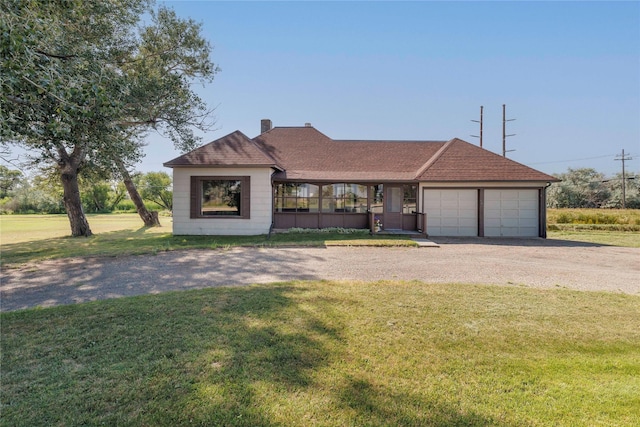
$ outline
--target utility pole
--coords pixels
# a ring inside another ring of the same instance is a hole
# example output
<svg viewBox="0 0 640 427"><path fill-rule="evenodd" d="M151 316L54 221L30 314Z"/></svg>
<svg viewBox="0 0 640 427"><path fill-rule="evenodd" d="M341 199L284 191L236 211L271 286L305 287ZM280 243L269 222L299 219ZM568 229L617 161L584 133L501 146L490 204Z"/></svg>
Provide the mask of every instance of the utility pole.
<svg viewBox="0 0 640 427"><path fill-rule="evenodd" d="M506 153L512 151L516 151L514 150L506 150L506 138L511 136L515 136L517 134L511 134L507 135L506 132L506 122L509 121L513 121L516 119L506 119L506 105L504 104L502 105L503 119L502 133L503 135L502 139L503 151L503 157L506 157Z"/></svg>
<svg viewBox="0 0 640 427"><path fill-rule="evenodd" d="M632 158L628 156L625 156L625 152L623 148L620 157L615 159L617 161L621 161L622 163L622 209L626 209L626 187L625 166L625 161L630 160L632 160Z"/></svg>
<svg viewBox="0 0 640 427"><path fill-rule="evenodd" d="M478 135L470 135L473 137L479 138L480 146L481 149L483 146L483 106L480 106L480 120L470 120L473 122L479 123L480 127L479 137Z"/></svg>

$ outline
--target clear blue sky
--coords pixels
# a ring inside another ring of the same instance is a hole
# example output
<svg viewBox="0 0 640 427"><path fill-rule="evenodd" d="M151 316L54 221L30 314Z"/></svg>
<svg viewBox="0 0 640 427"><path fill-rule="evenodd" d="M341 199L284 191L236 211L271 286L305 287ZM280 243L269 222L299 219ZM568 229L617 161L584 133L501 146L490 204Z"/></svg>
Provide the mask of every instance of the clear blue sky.
<svg viewBox="0 0 640 427"><path fill-rule="evenodd" d="M613 160L624 148L634 159L626 163L627 171L640 172L640 1L575 2L367 2L272 2L166 1L180 16L191 17L203 24L203 31L214 47L212 58L222 69L212 84L196 89L211 106L217 106L217 131L204 135L203 144L239 129L251 138L260 133L260 119L270 118L276 126L298 126L310 121L318 130L335 139L431 139L446 140L456 137L478 144L478 124L480 104L484 106L484 148L502 154L502 103L507 107L507 132L517 134L507 139L508 157L548 173L565 172L567 168L592 167L609 175L620 172L622 162ZM165 170L161 164L179 154L156 136L150 136L145 159L139 170Z"/></svg>

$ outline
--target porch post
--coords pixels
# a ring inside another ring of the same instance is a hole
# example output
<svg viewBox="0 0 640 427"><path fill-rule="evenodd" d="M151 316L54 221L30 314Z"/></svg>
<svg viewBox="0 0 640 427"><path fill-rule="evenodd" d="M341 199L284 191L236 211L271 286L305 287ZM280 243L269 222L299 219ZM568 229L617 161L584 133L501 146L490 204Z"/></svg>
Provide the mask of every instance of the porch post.
<svg viewBox="0 0 640 427"><path fill-rule="evenodd" d="M369 213L369 226L370 232L371 234L375 234L375 213L370 210Z"/></svg>

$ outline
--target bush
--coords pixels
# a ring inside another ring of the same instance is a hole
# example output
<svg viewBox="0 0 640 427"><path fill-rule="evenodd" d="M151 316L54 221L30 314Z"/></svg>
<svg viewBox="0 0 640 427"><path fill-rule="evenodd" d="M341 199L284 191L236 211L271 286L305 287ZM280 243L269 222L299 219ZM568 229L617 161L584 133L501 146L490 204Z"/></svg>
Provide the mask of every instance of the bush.
<svg viewBox="0 0 640 427"><path fill-rule="evenodd" d="M369 233L369 229L356 229L336 227L325 228L321 229L305 228L299 228L291 228L286 231L289 233L296 233L300 234L309 233L327 233L350 234L364 234Z"/></svg>
<svg viewBox="0 0 640 427"><path fill-rule="evenodd" d="M548 230L582 229L622 231L638 231L640 228L640 210L630 209L613 209L609 210L597 209L547 209Z"/></svg>

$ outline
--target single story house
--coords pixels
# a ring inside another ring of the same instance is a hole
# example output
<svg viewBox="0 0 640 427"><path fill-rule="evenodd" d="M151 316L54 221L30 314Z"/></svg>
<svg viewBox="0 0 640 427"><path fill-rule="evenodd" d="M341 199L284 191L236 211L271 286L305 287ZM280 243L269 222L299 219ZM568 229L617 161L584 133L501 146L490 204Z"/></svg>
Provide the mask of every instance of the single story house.
<svg viewBox="0 0 640 427"><path fill-rule="evenodd" d="M334 140L307 124L301 127L272 127L270 120L262 120L261 134L252 139L236 131L165 163L165 167L173 168L173 233L179 235L252 235L269 233L272 229L336 227L373 229L376 224L387 230L407 230L425 233L429 236L503 236L546 237L546 189L556 178L456 138L446 141L402 141Z"/></svg>

